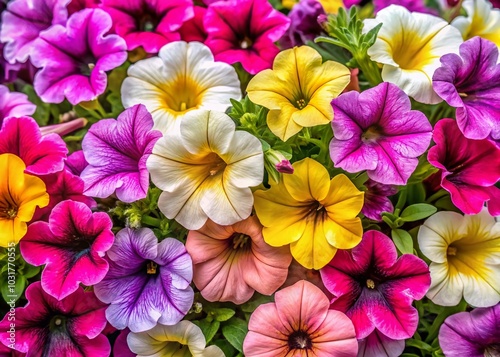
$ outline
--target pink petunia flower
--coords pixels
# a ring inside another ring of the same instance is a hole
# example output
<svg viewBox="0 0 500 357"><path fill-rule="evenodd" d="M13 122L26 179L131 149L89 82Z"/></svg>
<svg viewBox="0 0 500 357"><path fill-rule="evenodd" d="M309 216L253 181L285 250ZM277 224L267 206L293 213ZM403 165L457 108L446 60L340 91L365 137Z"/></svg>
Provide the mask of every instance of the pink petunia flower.
<svg viewBox="0 0 500 357"><path fill-rule="evenodd" d="M33 282L27 289L25 294L28 301L27 305L15 309L15 350L26 353L31 357L58 356L84 357L82 356L105 357L110 355L111 349L109 341L102 333L106 325L105 310L106 305L101 303L95 296L93 292L86 292L79 286L74 293L59 301L45 292L42 288L40 282ZM7 314L0 323L0 341L5 345L11 344L9 330L12 322Z"/></svg>
<svg viewBox="0 0 500 357"><path fill-rule="evenodd" d="M92 213L89 207L82 203L68 200L60 203L53 208L49 218L49 222L35 222L28 227L28 231L20 246L22 256L29 263L36 266L45 265L41 279L42 286L45 292L59 300L63 299L78 289L80 282L88 286L101 282L108 270L108 262L103 258L106 251L111 248L115 237L111 231L112 221L106 213L102 212Z"/></svg>
<svg viewBox="0 0 500 357"><path fill-rule="evenodd" d="M122 38L114 34L107 34L112 24L110 16L101 9L85 9L72 15L65 26L61 25L55 25L43 33L33 44L34 48L31 60L36 67L41 68L34 78L34 89L42 100L49 103L61 103L66 97L71 104L75 105L83 101L93 100L105 91L107 80L106 72L123 64L127 58L126 45Z"/></svg>
<svg viewBox="0 0 500 357"><path fill-rule="evenodd" d="M88 196L104 198L110 196L116 190L117 198L124 202L132 202L146 197L149 184L149 173L146 167L146 161L152 152L154 144L162 136L161 132L153 130L153 118L144 105L140 104L128 108L115 119L104 119L92 125L82 143L82 147L85 158L89 165L81 172L81 177L85 184L85 194Z"/></svg>
<svg viewBox="0 0 500 357"><path fill-rule="evenodd" d="M10 92L8 87L0 84L0 129L4 118L11 117L15 117L28 116L33 114L36 110L36 105L30 102L27 95L23 93L14 92Z"/></svg>
<svg viewBox="0 0 500 357"><path fill-rule="evenodd" d="M199 6L194 6L194 17L183 23L182 27L179 30L180 36L183 41L187 42L196 41L204 43L207 37L203 22L206 12L206 8Z"/></svg>
<svg viewBox="0 0 500 357"><path fill-rule="evenodd" d="M244 220L229 226L221 226L209 220L199 231L189 231L186 243L186 249L193 259L194 269L194 282L204 298L210 301L230 301L236 304L241 304L249 300L256 291L265 295L272 295L285 281L292 258L288 246L276 248L270 246L263 240L261 224L254 215Z"/></svg>
<svg viewBox="0 0 500 357"><path fill-rule="evenodd" d="M330 144L330 154L335 166L352 173L366 170L369 177L374 181L384 184L404 185L419 163L417 157L424 153L429 145L432 135L432 127L423 113L411 109L411 104L407 95L395 85L386 82L360 93L353 91L347 92L332 101L332 105L335 115L332 125L334 136Z"/></svg>
<svg viewBox="0 0 500 357"><path fill-rule="evenodd" d="M14 64L18 62L24 63L35 51L33 45L38 36L53 25L59 24L63 24L67 21L68 13L66 7L71 0L15 0L8 3L7 9L2 14L2 22L0 30L0 38L1 42L6 43L3 53L5 58L9 63Z"/></svg>
<svg viewBox="0 0 500 357"><path fill-rule="evenodd" d="M424 297L430 285L430 275L429 268L423 260L411 254L403 254L398 260L396 249L393 242L381 232L371 230L365 233L360 244L350 251L339 251L328 265L321 270L321 276L326 287L334 296L331 307L345 313L353 321L358 339L364 339L376 329L386 336L392 339L403 339L410 338L416 330L419 318L417 310L411 305L414 299L418 300Z"/></svg>
<svg viewBox="0 0 500 357"><path fill-rule="evenodd" d="M487 139L479 140L468 139L462 134L456 121L452 119L442 119L435 124L433 141L437 144L429 150L428 161L434 166L440 169L441 179L441 186L450 193L453 204L466 214L470 215L479 213L483 208L485 201L488 201L488 209L491 215L500 215L500 189L494 186L500 178L500 148Z"/></svg>
<svg viewBox="0 0 500 357"><path fill-rule="evenodd" d="M194 16L192 0L164 0L160 1L152 0L102 0L102 4L101 8L110 14L113 20L113 28L114 32L125 39L128 50L132 50L142 46L147 53L158 53L161 48L166 44L181 39L178 31L184 22L190 19Z"/></svg>
<svg viewBox="0 0 500 357"><path fill-rule="evenodd" d="M255 74L265 69L271 68L275 57L279 53L279 49L274 43L282 37L288 28L290 21L285 15L274 9L267 0L231 0L227 1L220 1L210 4L206 13L204 23L208 36L205 43L212 51L216 60L231 64L240 62L245 70L251 74Z"/></svg>
<svg viewBox="0 0 500 357"><path fill-rule="evenodd" d="M29 117L24 117L16 118L12 117L4 120L3 125L0 130L0 154L7 153L15 154L21 158L26 165L26 172L35 175L45 175L61 171L64 167L64 160L68 150L64 141L56 134L50 134L42 136L38 125L35 120Z"/></svg>
<svg viewBox="0 0 500 357"><path fill-rule="evenodd" d="M279 291L275 295L275 302L261 305L251 315L248 327L249 331L243 343L243 352L246 357L275 357L298 356L337 357L356 357L358 347L352 322L341 312L329 309L329 300L321 290L314 285L306 281L300 281L292 286Z"/></svg>

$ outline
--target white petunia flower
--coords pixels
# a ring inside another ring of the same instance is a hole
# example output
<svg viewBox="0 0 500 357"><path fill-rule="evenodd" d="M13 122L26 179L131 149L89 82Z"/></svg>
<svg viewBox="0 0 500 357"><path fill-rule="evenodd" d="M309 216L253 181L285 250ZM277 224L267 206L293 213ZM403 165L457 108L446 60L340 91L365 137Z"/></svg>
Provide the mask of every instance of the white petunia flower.
<svg viewBox="0 0 500 357"><path fill-rule="evenodd" d="M201 228L208 218L220 225L231 225L248 217L252 211L253 197L250 187L257 186L262 182L264 166L262 146L259 140L247 132L235 130L235 124L227 114L210 111L198 110L186 114L181 121L179 130L169 132L155 144L152 155L148 157L147 166L154 184L164 191L160 196L158 206L168 219L175 219L187 229L194 230Z"/></svg>
<svg viewBox="0 0 500 357"><path fill-rule="evenodd" d="M157 57L142 60L131 66L128 70L128 76L124 81L121 88L122 101L125 108L138 104L144 104L153 117L155 129L165 133L170 129L178 126L180 120L186 113L196 109L208 109L224 112L230 105L230 97L237 100L241 99L240 83L236 71L231 65L221 62L214 62L214 58L209 48L198 42L192 42L177 41L168 44L161 48Z"/></svg>
<svg viewBox="0 0 500 357"><path fill-rule="evenodd" d="M379 24L383 23L374 45L368 50L368 54L372 60L383 65L382 72L382 77L384 81L396 84L409 96L420 102L428 104L436 104L443 100L434 91L432 87L432 77L435 71L441 64L439 60L442 55L450 53L458 53L459 46L463 41L461 34L456 28L451 26L441 18L427 14L415 12L409 12L406 8L396 5L392 5L378 12L376 18L364 20L364 32L367 32Z"/></svg>

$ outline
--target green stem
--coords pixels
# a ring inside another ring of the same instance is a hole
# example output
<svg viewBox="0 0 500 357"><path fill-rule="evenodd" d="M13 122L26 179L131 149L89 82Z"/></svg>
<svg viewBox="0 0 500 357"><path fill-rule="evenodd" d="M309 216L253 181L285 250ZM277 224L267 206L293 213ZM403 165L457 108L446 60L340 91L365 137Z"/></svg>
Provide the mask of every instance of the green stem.
<svg viewBox="0 0 500 357"><path fill-rule="evenodd" d="M354 56L361 70L370 84L371 86L375 86L383 82L380 71L376 63L367 58L367 54L363 55L358 55Z"/></svg>
<svg viewBox="0 0 500 357"><path fill-rule="evenodd" d="M141 221L142 224L144 224L155 227L160 228L161 224L161 220L160 219L145 215L146 216L142 216Z"/></svg>
<svg viewBox="0 0 500 357"><path fill-rule="evenodd" d="M428 198L427 197L426 203L431 203L436 201L440 198L441 198L447 195L448 193L448 191L442 189L433 194Z"/></svg>

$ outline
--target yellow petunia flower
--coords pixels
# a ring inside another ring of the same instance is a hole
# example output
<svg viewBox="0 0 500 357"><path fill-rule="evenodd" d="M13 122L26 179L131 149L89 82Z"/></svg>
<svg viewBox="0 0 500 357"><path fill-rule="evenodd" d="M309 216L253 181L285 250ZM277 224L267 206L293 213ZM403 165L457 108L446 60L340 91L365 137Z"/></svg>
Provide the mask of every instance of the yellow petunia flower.
<svg viewBox="0 0 500 357"><path fill-rule="evenodd" d="M294 173L290 175L284 175L282 181L277 184L273 184L269 190L259 190L254 193L255 200L254 204L257 216L264 227L263 232L264 239L269 245L277 247L289 244L293 256L300 264L309 269L320 269L330 262L338 249L350 249L356 246L361 240L363 231L360 218L356 217L361 210L364 200L364 193L358 190L352 182L343 174L337 175L331 181L328 172L322 165L309 158L293 163Z"/></svg>
<svg viewBox="0 0 500 357"><path fill-rule="evenodd" d="M13 243L17 244L27 231L27 224L32 218L37 206L42 208L48 205L49 201L49 196L46 192L46 187L44 183L40 178L33 176L24 173L26 167L24 163L18 156L11 154L2 154L0 157L0 171L5 174L0 181L0 246L6 247Z"/></svg>
<svg viewBox="0 0 500 357"><path fill-rule="evenodd" d="M342 64L332 61L327 61L323 64L320 54L310 47L302 46L283 51L276 56L272 69L265 70L257 74L250 82L247 89L248 95L251 101L270 109L267 118L267 123L271 131L281 139L285 141L305 127L329 124L333 118L333 110L330 103L333 98L337 97L348 84L350 80L350 71Z"/></svg>

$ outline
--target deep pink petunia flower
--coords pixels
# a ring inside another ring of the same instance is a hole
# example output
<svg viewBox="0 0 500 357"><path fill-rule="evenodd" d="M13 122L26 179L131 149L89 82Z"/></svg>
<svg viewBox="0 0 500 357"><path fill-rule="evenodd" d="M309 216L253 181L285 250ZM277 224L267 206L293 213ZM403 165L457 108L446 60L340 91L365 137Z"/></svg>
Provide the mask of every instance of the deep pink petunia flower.
<svg viewBox="0 0 500 357"><path fill-rule="evenodd" d="M149 186L149 173L146 167L146 162L153 149L155 142L162 136L161 132L153 130L153 118L144 105L140 104L129 108L119 115L117 120L111 119L102 120L92 125L82 142L82 147L86 161L90 164L81 172L81 177L85 183L85 195L103 198L110 196L116 190L117 198L125 202L132 202L146 197Z"/></svg>
<svg viewBox="0 0 500 357"><path fill-rule="evenodd" d="M466 138L478 140L488 138L500 142L500 66L497 62L499 54L497 46L492 42L479 37L474 37L460 45L460 56L456 54L446 54L440 58L442 66L436 70L433 76L433 87L437 94L451 106L456 108L456 119L459 127Z"/></svg>
<svg viewBox="0 0 500 357"><path fill-rule="evenodd" d="M194 17L183 23L182 27L179 30L180 36L183 41L187 42L196 41L204 43L207 37L203 22L206 12L206 8L199 6L194 6Z"/></svg>
<svg viewBox="0 0 500 357"><path fill-rule="evenodd" d="M255 215L229 226L221 226L209 220L200 230L189 232L186 243L186 248L193 260L194 268L194 282L204 298L210 301L231 301L236 304L241 304L249 300L256 291L265 295L271 295L285 282L292 259L289 247L272 247L265 243L262 234L262 226Z"/></svg>
<svg viewBox="0 0 500 357"><path fill-rule="evenodd" d="M491 215L500 215L500 189L494 186L500 178L500 148L487 139L479 140L467 139L460 131L456 121L452 119L442 119L435 124L433 139L437 143L429 150L428 160L432 165L440 169L441 175L441 186L450 193L453 204L466 214L471 215L479 213L484 206L484 202L488 200L488 208Z"/></svg>
<svg viewBox="0 0 500 357"><path fill-rule="evenodd" d="M78 150L69 155L66 160L66 168L73 174L77 176L80 176L82 171L88 166L88 162L86 160L84 155L83 150Z"/></svg>
<svg viewBox="0 0 500 357"><path fill-rule="evenodd" d="M275 295L275 302L258 306L249 319L248 331L243 344L243 352L246 357L275 357L298 356L335 357L356 357L358 347L352 322L341 312L329 309L329 300L321 290L311 283L302 280L292 286L278 291Z"/></svg>
<svg viewBox="0 0 500 357"><path fill-rule="evenodd" d="M352 173L367 170L367 174L372 180L384 184L404 185L419 163L417 157L424 153L429 145L432 135L432 126L422 112L411 110L411 104L407 95L395 85L386 82L378 85L361 93L354 91L347 92L332 101L332 105L335 115L332 125L334 136L330 144L330 154L335 166Z"/></svg>
<svg viewBox="0 0 500 357"><path fill-rule="evenodd" d="M290 20L285 15L274 9L267 0L230 0L216 2L209 5L205 18L204 23L208 36L205 43L212 51L216 60L231 64L240 62L245 70L251 74L255 74L265 69L271 68L275 57L279 52L279 48L273 43L280 39L289 27Z"/></svg>
<svg viewBox="0 0 500 357"><path fill-rule="evenodd" d="M391 339L386 336L376 329L365 338L360 340L359 341L359 346L358 357L399 357L403 352L405 348L405 340L397 340Z"/></svg>
<svg viewBox="0 0 500 357"><path fill-rule="evenodd" d="M107 259L110 265L109 272L103 280L94 286L95 295L102 301L111 304L106 311L106 317L113 326L119 329L127 327L134 332L141 332L151 329L158 323L166 325L174 325L184 317L192 306L194 293L190 285L193 274L191 258L187 252L183 243L173 238L165 238L159 243L153 231L147 228L143 228L136 230L125 228L118 232L114 245L107 253Z"/></svg>
<svg viewBox="0 0 500 357"><path fill-rule="evenodd" d="M41 68L34 78L34 89L42 100L49 103L61 103L66 97L71 104L75 105L83 101L93 100L105 91L107 83L107 76L105 72L113 69L124 63L127 58L126 45L122 38L114 34L106 35L111 27L111 17L101 9L85 9L70 16L65 26L56 24L42 34L33 44L34 48L31 60L36 67Z"/></svg>
<svg viewBox="0 0 500 357"><path fill-rule="evenodd" d="M105 307L95 296L93 292L85 292L80 286L75 292L64 299L59 301L43 291L40 282L33 282L26 290L27 305L15 309L15 349L21 352L27 352L30 357L58 356L77 357L106 357L110 355L111 349L108 339L101 333L106 326ZM10 344L8 331L12 322L7 314L0 323L0 340L5 346Z"/></svg>
<svg viewBox="0 0 500 357"><path fill-rule="evenodd" d="M68 13L70 15L84 9L89 8L95 8L99 6L101 2L101 0L71 0L67 7Z"/></svg>
<svg viewBox="0 0 500 357"><path fill-rule="evenodd" d="M0 129L4 118L10 117L14 117L29 116L36 112L36 105L30 102L27 95L23 93L14 92L10 92L8 87L0 84Z"/></svg>
<svg viewBox="0 0 500 357"><path fill-rule="evenodd" d="M147 53L158 53L161 48L166 44L181 39L178 31L184 22L190 19L194 16L192 0L164 0L160 1L152 0L102 0L102 4L101 8L110 14L113 20L113 28L114 32L124 38L126 42L128 50L132 50L142 46Z"/></svg>
<svg viewBox="0 0 500 357"><path fill-rule="evenodd" d="M64 160L68 151L65 142L56 134L41 135L39 127L35 120L29 117L24 117L16 118L12 117L4 120L3 125L0 130L0 154L7 153L11 153L20 157L26 165L26 172L35 175L44 175L61 171L64 167Z"/></svg>
<svg viewBox="0 0 500 357"><path fill-rule="evenodd" d="M0 343L0 357L25 357L26 355L26 354L10 348Z"/></svg>
<svg viewBox="0 0 500 357"><path fill-rule="evenodd" d="M449 316L441 326L439 333L439 343L446 357L461 357L465 356L470 357L493 357L500 356L500 303L494 306L486 308L477 308L469 312L462 312Z"/></svg>
<svg viewBox="0 0 500 357"><path fill-rule="evenodd" d="M35 51L33 46L34 42L39 36L43 32L53 25L65 23L68 15L66 6L72 0L15 0L8 3L7 10L2 13L2 22L0 32L0 40L6 44L3 53L6 60L13 64L17 62L25 63L28 58Z"/></svg>
<svg viewBox="0 0 500 357"><path fill-rule="evenodd" d="M410 338L415 333L419 319L417 310L412 305L413 300L423 299L430 285L430 274L428 266L424 261L412 254L403 254L398 260L396 249L393 242L381 232L371 230L365 233L360 244L350 251L339 251L328 265L320 271L325 286L334 296L331 307L345 313L353 322L358 340L365 338L376 329L391 339L403 339Z"/></svg>
<svg viewBox="0 0 500 357"><path fill-rule="evenodd" d="M396 187L389 185L384 185L376 182L370 179L368 179L365 183L366 190L364 196L364 204L361 212L368 218L374 220L378 221L382 221L381 212L389 212L391 213L395 210L391 201L388 197L393 195L397 193L398 191Z"/></svg>
<svg viewBox="0 0 500 357"><path fill-rule="evenodd" d="M88 286L101 282L108 270L108 263L103 257L105 253L113 244L114 236L111 230L113 224L108 215L103 212L92 213L89 207L83 203L68 200L60 203L53 208L49 218L49 222L35 222L28 227L28 231L20 246L22 256L29 263L36 266L45 265L41 279L43 290L60 301L78 289L80 282Z"/></svg>

